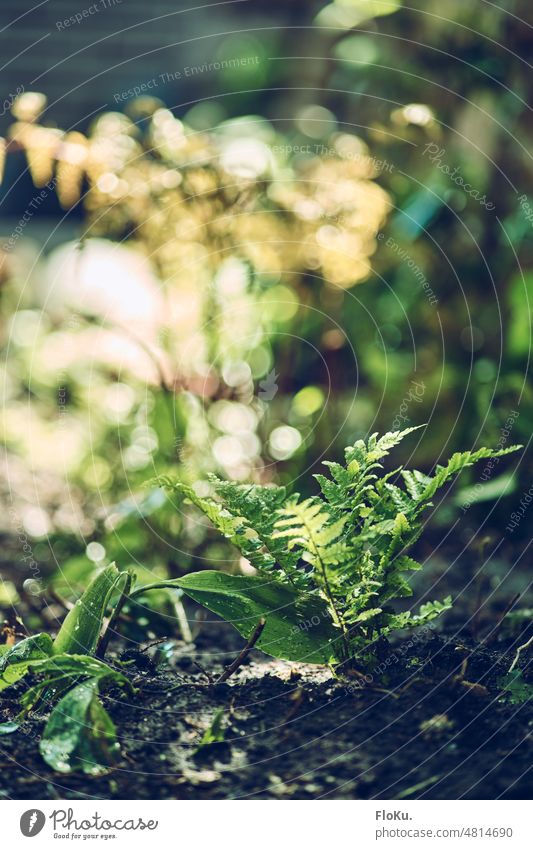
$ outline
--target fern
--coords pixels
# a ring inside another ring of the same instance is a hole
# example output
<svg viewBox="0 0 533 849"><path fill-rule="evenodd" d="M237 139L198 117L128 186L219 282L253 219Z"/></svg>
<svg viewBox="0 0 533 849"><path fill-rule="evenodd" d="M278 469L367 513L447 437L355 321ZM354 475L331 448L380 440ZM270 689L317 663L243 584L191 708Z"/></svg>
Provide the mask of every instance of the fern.
<svg viewBox="0 0 533 849"><path fill-rule="evenodd" d="M200 498L190 487L165 479L159 482L180 493L205 513L216 527L262 575L296 590L303 599L316 596L326 603L331 623L339 635L339 660L356 656L372 661L376 641L382 641L393 630L415 627L427 623L451 607L451 598L424 603L418 611L396 612L390 602L413 595L407 574L423 567L406 553L422 533L422 512L431 506L433 496L459 472L483 458L502 456L517 450L520 446L495 451L485 448L472 452L455 453L445 466L436 465L433 475L400 469L384 474L382 460L416 427L379 436L375 434L345 449L345 463L324 462L329 474L315 475L321 494L301 500L298 494L289 495L284 487L266 487L225 482L211 477L212 497Z"/></svg>

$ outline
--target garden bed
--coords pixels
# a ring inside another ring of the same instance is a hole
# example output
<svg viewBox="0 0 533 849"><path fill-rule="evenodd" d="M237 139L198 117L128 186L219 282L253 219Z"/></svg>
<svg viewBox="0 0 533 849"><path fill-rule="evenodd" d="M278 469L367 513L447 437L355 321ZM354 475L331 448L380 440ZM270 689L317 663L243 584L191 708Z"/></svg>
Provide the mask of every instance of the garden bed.
<svg viewBox="0 0 533 849"><path fill-rule="evenodd" d="M254 649L242 666L224 683L210 684L205 673L215 679L243 643L226 623L212 622L204 625L195 645L176 644L167 661L156 666L153 659L162 655L160 646L143 651L129 650L126 656L133 661L128 673L138 690L134 698L113 691L104 701L116 724L122 748L120 765L103 777L93 779L82 774L59 775L43 764L37 745L45 721L35 717L26 721L21 732L1 738L2 794L5 798L276 799L415 799L525 799L531 795L533 702L513 703L500 686L516 650L516 641L501 642L495 648L478 646L429 631L416 642L407 637L396 645L382 664L382 673L369 683L356 675L337 680L327 668L274 661ZM0 710L4 722L16 711L16 686L0 694ZM212 735L224 740L200 745L217 714L221 728Z"/></svg>

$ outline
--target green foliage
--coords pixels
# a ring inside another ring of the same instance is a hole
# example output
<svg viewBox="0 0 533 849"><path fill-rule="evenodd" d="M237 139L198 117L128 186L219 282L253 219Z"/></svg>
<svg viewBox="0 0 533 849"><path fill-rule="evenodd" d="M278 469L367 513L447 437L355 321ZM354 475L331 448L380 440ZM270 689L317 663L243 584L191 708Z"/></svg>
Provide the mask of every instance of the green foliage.
<svg viewBox="0 0 533 849"><path fill-rule="evenodd" d="M127 678L119 672L98 659L84 655L52 654L52 643L41 639L47 636L40 634L23 641L12 649L5 657L12 656L7 668L6 687L30 671L38 676L38 682L25 690L20 699L23 710L16 720L0 724L0 734L9 734L17 731L24 716L32 709L42 710L52 705L52 710L44 731L39 748L45 762L58 772L68 773L77 769L92 775L102 775L114 762L119 751L114 724L99 699L100 689L110 684L133 690ZM50 655L46 658L41 643L49 650Z"/></svg>
<svg viewBox="0 0 533 849"><path fill-rule="evenodd" d="M20 698L22 710L16 720L0 724L0 734L9 734L17 731L24 716L32 709L42 710L54 706L40 743L40 751L45 761L55 770L65 773L80 770L92 775L100 775L112 765L119 749L114 726L98 697L101 687L111 684L132 689L126 677L90 654L96 650L106 610L114 589L122 580L129 589L132 576L127 572L121 572L113 565L97 575L73 609L69 612L55 641L47 634L37 634L22 641L0 656L0 690L14 684L30 672L37 676L37 683L26 688ZM83 653L74 654L74 649Z"/></svg>
<svg viewBox="0 0 533 849"><path fill-rule="evenodd" d="M523 704L533 699L533 686L524 680L522 670L516 669L507 674L499 683L509 703L515 705Z"/></svg>
<svg viewBox="0 0 533 849"><path fill-rule="evenodd" d="M390 601L413 595L405 574L423 567L406 553L421 535L423 512L430 507L435 493L463 469L484 458L500 456L517 450L517 446L495 451L486 448L454 454L445 466L437 465L432 475L400 469L384 475L382 461L403 438L417 428L410 428L360 440L345 450L345 464L326 462L330 475L315 475L322 494L301 500L298 494L288 495L283 487L248 486L211 479L214 497L200 498L192 488L164 477L159 482L185 496L204 512L223 535L232 542L259 572L259 577L245 578L205 572L175 582L190 596L233 623L248 638L261 615L267 618L264 634L258 645L273 656L312 662L341 661L357 656L364 660L372 660L372 645L395 630L423 625L451 607L451 597L423 604L418 612L396 612ZM311 613L311 602L322 602L327 612ZM312 648L306 658L302 654L301 635ZM298 640L290 645L291 626L295 626ZM274 619L276 634L270 635L269 622ZM238 602L233 588L241 587ZM290 591L290 599L280 593Z"/></svg>
<svg viewBox="0 0 533 849"><path fill-rule="evenodd" d="M127 578L127 573L121 573L113 563L97 575L66 617L54 642L54 653L65 653L92 654L96 649L101 633L104 617L112 595L122 581Z"/></svg>
<svg viewBox="0 0 533 849"><path fill-rule="evenodd" d="M128 679L121 673L96 658L80 655L55 655L49 658L35 661L29 667L30 671L41 676L36 684L25 691L20 700L26 712L43 703L53 702L58 696L83 679L98 681L100 685L113 683L123 687L129 687Z"/></svg>
<svg viewBox="0 0 533 849"><path fill-rule="evenodd" d="M58 772L69 773L75 770L80 770L91 775L103 775L115 762L119 752L119 746L116 736L115 726L98 697L100 682L99 678L91 678L74 687L61 699L52 712L39 745L40 751L46 763Z"/></svg>
<svg viewBox="0 0 533 849"><path fill-rule="evenodd" d="M265 626L256 645L266 653L287 660L314 663L328 663L334 660L338 635L332 625L326 604L319 596L299 592L289 583L276 582L271 579L257 576L236 576L214 571L201 571L176 580L173 585L180 587L188 596L231 623L246 639L250 638L261 618L266 615Z"/></svg>
<svg viewBox="0 0 533 849"><path fill-rule="evenodd" d="M27 673L30 664L49 657L53 651L53 643L51 637L47 634L43 633L27 638L11 648L0 657L0 691L15 683Z"/></svg>
<svg viewBox="0 0 533 849"><path fill-rule="evenodd" d="M334 25L347 27L356 27L374 18L389 15L401 9L401 0L333 0L335 1L325 6L318 15L317 23L324 25Z"/></svg>
<svg viewBox="0 0 533 849"><path fill-rule="evenodd" d="M197 751L202 749L215 743L220 743L224 741L225 733L225 728L223 723L224 713L225 713L224 708L220 708L214 715L209 727L206 729L198 746Z"/></svg>

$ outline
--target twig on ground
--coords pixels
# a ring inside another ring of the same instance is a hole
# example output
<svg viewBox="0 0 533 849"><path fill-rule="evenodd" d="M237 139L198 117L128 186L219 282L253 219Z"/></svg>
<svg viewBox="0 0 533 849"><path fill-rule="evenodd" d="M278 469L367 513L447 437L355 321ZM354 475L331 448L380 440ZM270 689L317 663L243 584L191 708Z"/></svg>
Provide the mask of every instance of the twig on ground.
<svg viewBox="0 0 533 849"><path fill-rule="evenodd" d="M192 659L192 661L195 667L200 670L201 673L206 677L209 684L211 685L215 683L215 681L208 671L199 663L196 660Z"/></svg>
<svg viewBox="0 0 533 849"><path fill-rule="evenodd" d="M257 642L264 628L266 620L261 618L246 645L234 661L224 670L219 678L214 682L217 684L224 682L240 667L248 655Z"/></svg>
<svg viewBox="0 0 533 849"><path fill-rule="evenodd" d="M509 673L513 672L520 658L521 653L526 650L533 645L533 635L527 642L522 645L518 647L515 657L508 671Z"/></svg>

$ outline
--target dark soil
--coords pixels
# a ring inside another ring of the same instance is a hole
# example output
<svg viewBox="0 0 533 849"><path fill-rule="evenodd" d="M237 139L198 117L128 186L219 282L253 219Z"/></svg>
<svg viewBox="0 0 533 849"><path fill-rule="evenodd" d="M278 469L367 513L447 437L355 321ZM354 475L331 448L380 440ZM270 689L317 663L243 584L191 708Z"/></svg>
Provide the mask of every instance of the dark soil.
<svg viewBox="0 0 533 849"><path fill-rule="evenodd" d="M117 692L106 697L106 705L116 723L122 746L122 759L118 767L102 778L57 775L41 761L37 744L45 720L30 719L21 732L0 738L1 795L5 798L254 799L403 799L522 799L531 798L533 701L512 705L500 687L521 638L490 648L441 636L428 630L417 643L408 638L391 647L387 666L369 683L354 675L338 680L326 669L274 661L255 651L226 683L211 686L196 662L215 677L242 646L235 632L227 625L213 622L205 626L195 646L177 644L168 661L156 666L157 650L128 653L134 660L130 673L139 691L133 699ZM198 748L202 737L220 708L223 712L224 741ZM16 687L0 694L0 718L5 721L16 712Z"/></svg>

